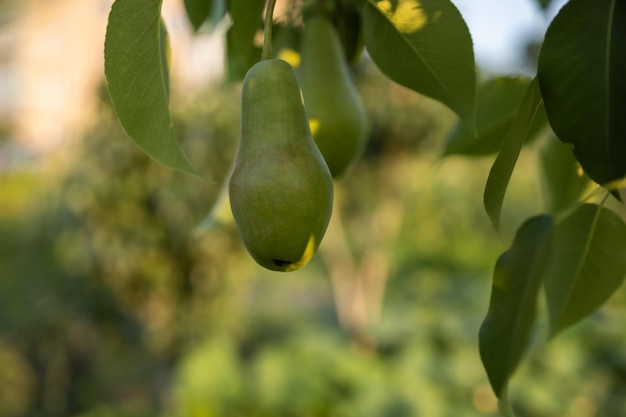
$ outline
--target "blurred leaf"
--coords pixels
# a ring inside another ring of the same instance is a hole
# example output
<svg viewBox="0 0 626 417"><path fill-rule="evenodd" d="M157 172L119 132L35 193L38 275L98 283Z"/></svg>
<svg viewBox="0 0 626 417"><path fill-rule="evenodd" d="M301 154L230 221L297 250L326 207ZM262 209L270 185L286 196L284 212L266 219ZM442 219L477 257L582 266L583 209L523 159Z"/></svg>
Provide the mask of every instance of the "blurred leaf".
<svg viewBox="0 0 626 417"><path fill-rule="evenodd" d="M536 0L536 1L540 7L544 10L545 10L549 7L552 2L552 0Z"/></svg>
<svg viewBox="0 0 626 417"><path fill-rule="evenodd" d="M531 80L524 77L497 77L479 85L477 92L476 122L477 128L477 135L473 134L464 123L457 122L455 126L447 138L444 154L485 155L499 151L506 134L510 127ZM542 106L534 120L528 133L526 141L532 140L547 123L544 110Z"/></svg>
<svg viewBox="0 0 626 417"><path fill-rule="evenodd" d="M226 40L227 44L228 79L232 81L242 80L250 67L251 67L261 59L261 49L253 43L258 31L262 29L262 16L265 0L249 0L247 1L233 1L230 5L230 13L233 23L227 32Z"/></svg>
<svg viewBox="0 0 626 417"><path fill-rule="evenodd" d="M200 236L212 230L216 227L230 225L234 225L234 220L230 206L229 195L229 181L230 175L228 175L221 187L213 206L209 212L194 229L194 233L196 236Z"/></svg>
<svg viewBox="0 0 626 417"><path fill-rule="evenodd" d="M589 177L601 185L626 176L626 84L624 80L626 68L626 2L616 0L572 0L564 6L548 28L538 61L538 77L550 124L560 140L573 145L575 155Z"/></svg>
<svg viewBox="0 0 626 417"><path fill-rule="evenodd" d="M551 262L545 285L550 319L550 332L552 336L594 312L622 285L626 272L626 258L624 251L626 244L626 225L622 219L610 210L593 204L583 204L563 218L555 221Z"/></svg>
<svg viewBox="0 0 626 417"><path fill-rule="evenodd" d="M300 63L299 42L300 44L301 29L290 25L274 25L272 32L272 44L271 57L282 59L289 63L296 69Z"/></svg>
<svg viewBox="0 0 626 417"><path fill-rule="evenodd" d="M197 31L208 18L210 16L211 10L213 6L213 0L184 0L184 4L187 16L192 25L193 29Z"/></svg>
<svg viewBox="0 0 626 417"><path fill-rule="evenodd" d="M584 173L572 153L571 147L561 142L555 137L551 135L542 147L540 151L540 159L542 171L542 183L548 211L552 213L559 212L578 200L585 188L589 183L589 179Z"/></svg>
<svg viewBox="0 0 626 417"><path fill-rule="evenodd" d="M534 323L537 298L549 257L549 245L552 220L549 216L541 215L529 219L520 227L510 249L502 254L497 261L493 275L493 283L489 309L480 329L479 336L479 344L480 356L495 394L501 398L511 376L516 368L528 343L530 332Z"/></svg>
<svg viewBox="0 0 626 417"><path fill-rule="evenodd" d="M362 16L358 9L342 9L333 16L333 22L339 36L347 62L351 64L357 63L362 53L364 45Z"/></svg>
<svg viewBox="0 0 626 417"><path fill-rule="evenodd" d="M211 25L214 26L226 15L227 9L226 0L184 0L185 8L188 18L196 32L208 19Z"/></svg>
<svg viewBox="0 0 626 417"><path fill-rule="evenodd" d="M466 24L456 7L449 0L368 0L364 10L364 34L365 44L370 55L381 71L394 81L419 93L440 101L456 113L473 131L475 126L475 101L476 79L472 41Z"/></svg>
<svg viewBox="0 0 626 417"><path fill-rule="evenodd" d="M115 112L128 136L147 154L155 160L172 169L187 173L202 178L188 160L177 140L168 106L168 72L163 47L167 42L164 38L166 31L160 16L161 0L150 0L139 2L128 0L117 0L113 5L109 16L105 44L105 72L111 99Z"/></svg>
<svg viewBox="0 0 626 417"><path fill-rule="evenodd" d="M233 340L222 336L203 341L187 353L178 364L176 372L176 384L174 392L175 400L180 415L218 416L231 414L232 410L241 398L241 393L244 388L241 366Z"/></svg>
<svg viewBox="0 0 626 417"><path fill-rule="evenodd" d="M542 102L538 84L535 77L529 86L523 100L512 124L507 133L499 153L495 160L488 177L484 194L484 203L486 211L496 230L499 230L499 225L502 206L506 190L518 157L525 139L529 131L536 114L539 110Z"/></svg>

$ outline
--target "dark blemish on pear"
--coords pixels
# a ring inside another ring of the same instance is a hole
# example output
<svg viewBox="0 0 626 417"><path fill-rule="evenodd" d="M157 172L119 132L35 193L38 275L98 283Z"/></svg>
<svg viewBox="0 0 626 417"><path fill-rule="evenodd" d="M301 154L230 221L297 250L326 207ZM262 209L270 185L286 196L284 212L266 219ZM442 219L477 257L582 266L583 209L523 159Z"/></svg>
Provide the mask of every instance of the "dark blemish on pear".
<svg viewBox="0 0 626 417"><path fill-rule="evenodd" d="M276 266L282 267L288 265L292 263L290 261L286 261L278 259L272 259L272 260Z"/></svg>

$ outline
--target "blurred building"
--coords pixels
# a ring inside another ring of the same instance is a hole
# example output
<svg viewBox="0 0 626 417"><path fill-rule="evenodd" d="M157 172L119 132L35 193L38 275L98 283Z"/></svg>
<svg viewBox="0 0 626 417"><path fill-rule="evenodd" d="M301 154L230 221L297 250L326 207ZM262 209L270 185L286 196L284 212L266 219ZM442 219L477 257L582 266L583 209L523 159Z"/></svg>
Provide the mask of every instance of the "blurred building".
<svg viewBox="0 0 626 417"><path fill-rule="evenodd" d="M107 19L113 0L5 0L0 2L0 117L1 135L10 137L12 143L22 149L35 154L46 154L80 137L82 133L97 117L97 92L103 81L103 50ZM220 77L223 70L223 38L219 32L193 34L184 12L183 0L164 0L163 15L170 34L172 49L172 85L183 91L193 91L194 87Z"/></svg>

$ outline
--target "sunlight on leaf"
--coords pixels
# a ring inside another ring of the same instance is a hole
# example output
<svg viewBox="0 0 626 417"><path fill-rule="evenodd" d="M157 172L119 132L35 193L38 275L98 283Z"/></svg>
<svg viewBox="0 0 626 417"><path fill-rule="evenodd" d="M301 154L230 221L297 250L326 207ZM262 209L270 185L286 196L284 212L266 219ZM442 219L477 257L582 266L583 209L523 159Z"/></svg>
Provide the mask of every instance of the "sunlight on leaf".
<svg viewBox="0 0 626 417"><path fill-rule="evenodd" d="M596 311L623 283L626 272L626 257L623 250L626 245L626 225L622 219L611 210L592 204L583 204L555 222L551 263L545 284L550 320L550 335L554 335Z"/></svg>
<svg viewBox="0 0 626 417"><path fill-rule="evenodd" d="M509 379L518 365L527 346L531 330L535 320L537 298L549 257L550 233L552 225L552 218L543 214L529 219L520 227L510 249L502 254L496 263L493 275L493 283L489 309L479 331L479 345L480 355L494 393L501 399Z"/></svg>
<svg viewBox="0 0 626 417"><path fill-rule="evenodd" d="M416 0L399 0L399 1L394 11L393 6L389 0L376 1L375 5L389 20L399 32L409 34L418 31L426 24L428 19L421 7L420 3Z"/></svg>
<svg viewBox="0 0 626 417"><path fill-rule="evenodd" d="M316 137L320 127L320 121L317 119L310 119L309 122L310 130L311 134L314 138Z"/></svg>
<svg viewBox="0 0 626 417"><path fill-rule="evenodd" d="M363 13L363 31L366 48L371 57L380 70L392 80L408 88L441 102L457 114L474 131L476 76L472 40L466 24L458 10L449 0L369 0L366 4Z"/></svg>
<svg viewBox="0 0 626 417"><path fill-rule="evenodd" d="M296 50L288 48L282 48L278 53L276 58L281 59L287 62L295 69L299 67L301 60L301 56Z"/></svg>
<svg viewBox="0 0 626 417"><path fill-rule="evenodd" d="M626 202L626 177L619 179L603 184L603 188L609 191L617 200L622 202Z"/></svg>

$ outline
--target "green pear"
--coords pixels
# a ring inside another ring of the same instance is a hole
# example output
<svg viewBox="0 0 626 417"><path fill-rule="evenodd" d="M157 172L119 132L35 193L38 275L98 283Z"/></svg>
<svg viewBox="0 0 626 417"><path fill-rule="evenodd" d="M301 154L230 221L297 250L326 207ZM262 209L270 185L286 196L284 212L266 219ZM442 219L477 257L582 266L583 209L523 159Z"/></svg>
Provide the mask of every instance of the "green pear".
<svg viewBox="0 0 626 417"><path fill-rule="evenodd" d="M267 59L256 64L247 73L243 81L241 133L229 185L230 204L234 219L246 248L256 262L267 269L279 271L292 271L298 269L308 262L318 248L330 220L333 202L333 181L326 163L312 138L295 70L286 62L278 59Z"/></svg>
<svg viewBox="0 0 626 417"><path fill-rule="evenodd" d="M313 137L328 165L333 177L340 177L353 162L357 160L363 152L367 137L367 120L364 107L350 73L338 34L331 22L320 16L314 16L305 23L301 44L301 63L298 72L306 109Z"/></svg>

